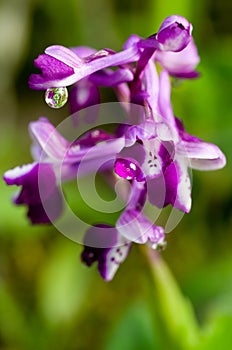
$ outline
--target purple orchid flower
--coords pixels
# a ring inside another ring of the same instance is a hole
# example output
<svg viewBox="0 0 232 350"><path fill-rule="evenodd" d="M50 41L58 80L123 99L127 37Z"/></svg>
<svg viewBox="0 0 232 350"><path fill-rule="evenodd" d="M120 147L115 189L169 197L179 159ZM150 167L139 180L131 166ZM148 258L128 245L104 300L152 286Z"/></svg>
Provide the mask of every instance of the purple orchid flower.
<svg viewBox="0 0 232 350"><path fill-rule="evenodd" d="M148 189L148 198L151 203L161 208L169 204L176 208L189 213L191 206L191 182L188 169L211 170L219 169L225 166L226 161L224 155L217 146L203 141L187 133L184 129L182 124L178 119L174 117L170 100L170 82L168 73L164 71L161 73L159 82L155 80L159 85L158 94L156 89L153 97L148 99L148 103L152 111L152 103L157 103L154 107L155 112L151 120L150 117L141 124L136 126L132 126L128 128L125 135L127 148L123 149L118 156L115 166L115 170L118 175L129 180L146 181ZM147 85L148 89L147 93L152 95L153 87L147 81ZM146 67L150 71L151 67Z"/></svg>
<svg viewBox="0 0 232 350"><path fill-rule="evenodd" d="M188 44L190 40L192 31L192 25L188 22L186 18L177 15L173 15L166 18L162 23L157 33L158 34L153 35L146 39L141 41L139 44L140 47L157 49L161 51L170 51L177 52L183 50Z"/></svg>
<svg viewBox="0 0 232 350"><path fill-rule="evenodd" d="M122 66L129 63L139 61L141 55L147 55L146 51L154 50L169 51L182 51L188 44L191 37L192 25L184 18L180 16L170 16L164 20L157 34L152 36L147 39L142 39L137 42L132 40L124 46L124 50L117 53L108 49L104 49L84 57L77 53L77 49L69 49L58 45L50 46L45 50L45 54L39 55L35 62L35 66L41 70L42 74L32 74L29 79L29 86L33 89L43 90L53 87L62 87L72 85L80 80L104 69L116 66ZM123 80L131 81L131 75L129 71L118 72L114 77L115 81L122 80L121 73L123 76ZM103 76L100 80L102 84L103 80Z"/></svg>
<svg viewBox="0 0 232 350"><path fill-rule="evenodd" d="M8 185L13 185L22 186L21 192L14 200L15 204L20 205L25 204L28 208L28 216L32 224L49 223L56 219L61 215L63 206L61 192L59 186L59 181L66 181L75 178L77 176L83 176L96 169L96 164L105 164L110 167L109 158L113 164L117 153L121 150L124 145L124 141L123 137L117 138L101 130L97 130L88 133L78 140L72 143L64 139L46 118L40 118L39 121L30 123L30 132L34 142L32 148L32 152L34 159L34 163L15 168L6 172L3 178ZM82 164L81 170L78 172L81 162Z"/></svg>
<svg viewBox="0 0 232 350"><path fill-rule="evenodd" d="M29 85L32 89L43 90L52 87L60 87L72 85L78 81L94 73L102 70L106 68L123 65L130 62L136 61L139 51L136 45L133 46L121 52L117 53L107 49L101 50L86 57L82 58L76 54L75 49L73 50L57 45L48 47L45 51L45 54L40 55L35 61L35 66L42 70L42 75L36 74L32 74L29 79ZM128 81L130 80L131 76L128 71ZM124 80L125 78L125 73L123 72ZM117 76L116 79L120 80Z"/></svg>
<svg viewBox="0 0 232 350"><path fill-rule="evenodd" d="M190 169L213 170L223 168L226 162L225 156L216 145L201 140L187 133L180 119L174 116L170 99L171 91L170 76L183 79L199 77L196 67L199 62L199 57L192 35L192 25L183 17L175 15L166 18L156 33L145 39L132 34L125 43L121 52L105 49L98 51L88 47L77 47L69 49L59 45L50 46L35 61L35 66L41 70L41 74L32 74L29 79L29 85L32 89L45 90L48 104L56 108L61 107L67 100L67 86L73 85L70 94L70 104L72 113L100 103L99 87L109 87L114 89L118 99L129 116L128 124L121 124L112 135L102 130L92 130L73 142L67 141L45 117L29 124L29 131L34 142L32 148L33 163L7 171L4 175L5 182L9 185L21 186L21 190L14 200L16 205L26 205L28 209L27 215L32 223L51 223L61 215L63 207L62 194L60 189L61 183L94 172L98 169L110 171L114 179L118 176L131 185L130 192L124 209L120 214L114 226L99 224L91 227L84 236L84 249L82 253L82 260L88 267L96 262L101 276L108 281L112 280L119 266L126 258L133 243L150 245L154 250L165 246L165 230L147 217L145 207L147 201L159 208L169 205L188 213L192 206ZM133 115L139 104L143 115ZM94 117L90 115L85 121L92 122ZM157 72L156 63L161 66L161 73ZM60 97L56 90L64 92Z"/></svg>

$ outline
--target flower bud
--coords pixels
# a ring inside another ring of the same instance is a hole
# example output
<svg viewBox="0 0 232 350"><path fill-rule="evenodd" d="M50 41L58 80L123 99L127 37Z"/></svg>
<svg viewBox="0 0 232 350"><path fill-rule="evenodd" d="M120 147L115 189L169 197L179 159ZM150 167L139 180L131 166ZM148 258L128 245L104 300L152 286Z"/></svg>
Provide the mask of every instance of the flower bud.
<svg viewBox="0 0 232 350"><path fill-rule="evenodd" d="M175 52L183 50L188 44L191 38L192 26L185 18L180 16L174 15L175 16L170 16L165 19L161 25L157 34L156 35L156 39L160 45L160 50L165 51L173 51Z"/></svg>

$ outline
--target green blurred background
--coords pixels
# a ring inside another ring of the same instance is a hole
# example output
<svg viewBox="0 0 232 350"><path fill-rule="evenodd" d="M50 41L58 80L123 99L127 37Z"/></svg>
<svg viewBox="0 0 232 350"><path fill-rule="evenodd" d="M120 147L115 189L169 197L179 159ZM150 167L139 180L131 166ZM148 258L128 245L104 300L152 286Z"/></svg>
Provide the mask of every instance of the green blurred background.
<svg viewBox="0 0 232 350"><path fill-rule="evenodd" d="M198 80L184 82L175 87L172 95L175 114L183 119L189 132L220 146L227 156L228 164L225 169L209 173L193 172L193 207L190 215L185 215L180 224L168 237L168 248L161 254L167 262L184 295L192 302L199 323L203 330L203 337L198 349L232 349L232 179L232 119L231 99L232 61L232 3L227 0L216 1L212 0L142 0L96 0L91 2L84 0L0 0L0 94L1 108L0 167L1 173L19 164L30 162L30 139L27 132L27 123L41 116L47 116L55 125L68 115L68 107L54 112L45 105L42 92L30 91L27 85L28 75L35 71L32 60L50 44L61 44L67 46L89 45L99 49L106 47L119 50L129 34L136 33L145 37L156 32L163 19L170 14L179 14L187 17L194 27L193 33L201 58L199 69L201 76ZM80 263L79 256L82 248L59 233L52 227L32 227L25 218L26 208L15 208L10 200L16 188L8 188L1 179L0 189L0 350L84 350L95 349L106 350L175 349L167 344L156 310L159 300L152 299L150 291L149 272L137 246L135 246L111 283L105 283L99 276L95 268L88 269Z"/></svg>

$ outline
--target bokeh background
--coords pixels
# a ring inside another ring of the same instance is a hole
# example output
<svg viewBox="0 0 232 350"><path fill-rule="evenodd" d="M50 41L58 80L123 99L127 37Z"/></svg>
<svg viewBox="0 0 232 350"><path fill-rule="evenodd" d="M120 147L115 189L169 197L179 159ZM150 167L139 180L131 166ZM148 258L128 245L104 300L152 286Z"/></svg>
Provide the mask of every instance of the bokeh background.
<svg viewBox="0 0 232 350"><path fill-rule="evenodd" d="M96 0L92 1L78 0L0 0L0 116L1 120L0 147L0 176L8 169L31 161L27 123L45 115L56 125L69 114L67 107L54 112L45 105L42 92L30 91L27 85L28 75L35 71L32 60L50 44L61 44L67 46L89 45L99 49L106 47L119 50L129 34L136 33L145 37L156 32L163 19L170 14L179 14L187 17L194 27L193 34L202 59L198 69L202 74L198 80L181 82L174 88L172 98L176 115L182 118L189 132L220 146L227 156L228 163L226 168L220 171L204 173L193 171L193 206L190 214L185 215L178 227L168 236L168 248L162 253L183 293L192 303L198 321L205 333L199 349L232 349L232 157L232 110L231 106L232 56L232 3L227 0L177 0ZM79 257L82 247L63 236L51 226L32 227L26 219L26 209L13 207L10 200L17 188L9 188L0 179L0 350L7 350L106 350L175 349L175 345L167 347L161 329L154 320L158 301L151 298L148 268L136 245L111 283L104 282L99 276L95 268L89 269L81 264Z"/></svg>

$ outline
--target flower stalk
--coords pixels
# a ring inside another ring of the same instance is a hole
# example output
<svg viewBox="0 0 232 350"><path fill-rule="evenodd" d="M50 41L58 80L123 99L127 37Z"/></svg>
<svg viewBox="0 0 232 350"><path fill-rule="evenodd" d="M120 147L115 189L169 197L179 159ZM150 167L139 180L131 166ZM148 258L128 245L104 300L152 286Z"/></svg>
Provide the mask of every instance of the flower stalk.
<svg viewBox="0 0 232 350"><path fill-rule="evenodd" d="M172 349L184 350L197 349L200 337L200 329L191 302L182 293L173 275L168 266L162 258L159 252L155 251L144 245L141 249L149 268L149 275L152 286L151 291L153 312L155 312L158 316L159 324L163 329L163 334L165 334L165 341L172 345Z"/></svg>

